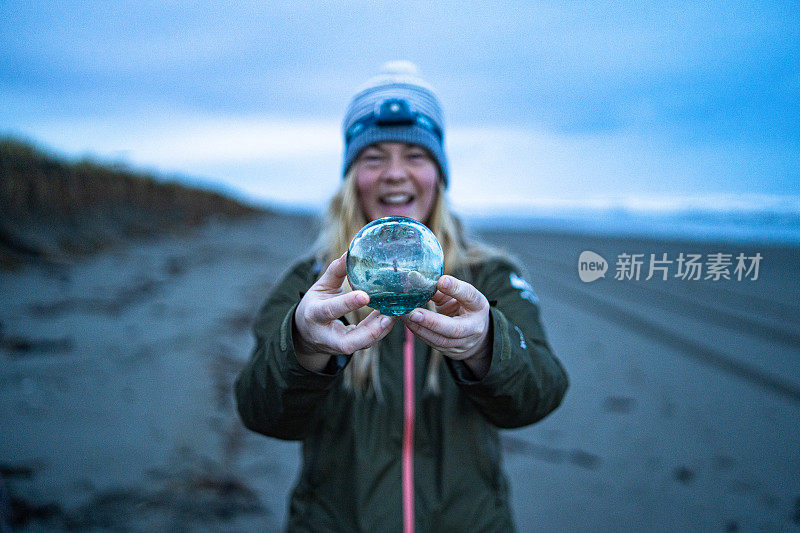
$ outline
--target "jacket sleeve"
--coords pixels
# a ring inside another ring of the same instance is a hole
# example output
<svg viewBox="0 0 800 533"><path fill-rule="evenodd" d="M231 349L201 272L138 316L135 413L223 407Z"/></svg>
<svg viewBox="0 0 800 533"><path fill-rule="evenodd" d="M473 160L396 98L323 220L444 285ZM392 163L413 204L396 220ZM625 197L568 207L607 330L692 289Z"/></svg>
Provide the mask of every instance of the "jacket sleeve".
<svg viewBox="0 0 800 533"><path fill-rule="evenodd" d="M509 262L489 261L475 278L475 286L490 300L490 333L492 341L491 363L488 373L480 380L476 380L467 366L462 362L445 358L457 384L489 421L498 427L509 428L521 427L542 419L559 406L568 386L568 377L562 365L554 355L546 339L539 315L538 299L530 286Z"/></svg>
<svg viewBox="0 0 800 533"><path fill-rule="evenodd" d="M315 282L310 260L296 265L278 284L262 307L253 328L255 339L255 347L249 361L240 372L234 384L238 411L245 426L252 430L265 435L288 440L302 440L309 431L320 407L340 375L346 361L345 357L332 357L329 366L322 372L314 372L303 367L297 359L293 344L294 312L303 294Z"/></svg>

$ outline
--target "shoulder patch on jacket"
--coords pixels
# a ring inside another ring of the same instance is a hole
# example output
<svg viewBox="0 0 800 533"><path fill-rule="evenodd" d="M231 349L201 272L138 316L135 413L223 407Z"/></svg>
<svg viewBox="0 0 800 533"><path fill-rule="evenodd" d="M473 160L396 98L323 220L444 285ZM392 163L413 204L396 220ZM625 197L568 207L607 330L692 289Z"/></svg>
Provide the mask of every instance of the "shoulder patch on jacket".
<svg viewBox="0 0 800 533"><path fill-rule="evenodd" d="M525 341L523 332L522 331L518 326L514 325L514 329L515 329L519 336L519 345L522 350L527 349L527 345Z"/></svg>
<svg viewBox="0 0 800 533"><path fill-rule="evenodd" d="M539 299L538 297L529 283L514 272L509 274L509 279L512 286L520 291L520 297L529 301L534 304L538 304Z"/></svg>

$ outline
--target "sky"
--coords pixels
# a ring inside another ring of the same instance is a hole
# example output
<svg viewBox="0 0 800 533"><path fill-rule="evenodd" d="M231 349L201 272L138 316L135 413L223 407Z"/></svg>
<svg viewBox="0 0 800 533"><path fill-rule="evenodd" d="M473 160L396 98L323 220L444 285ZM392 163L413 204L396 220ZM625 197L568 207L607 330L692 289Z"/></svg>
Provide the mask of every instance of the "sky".
<svg viewBox="0 0 800 533"><path fill-rule="evenodd" d="M258 202L322 206L340 184L342 147L340 123L351 95L388 60L412 60L439 94L446 115L445 141L451 169L450 200L467 211L515 206L633 205L654 207L687 203L698 205L787 204L800 207L800 3L796 2L428 2L178 2L162 1L68 2L4 0L0 5L0 133L30 139L59 154L93 158L225 189Z"/></svg>

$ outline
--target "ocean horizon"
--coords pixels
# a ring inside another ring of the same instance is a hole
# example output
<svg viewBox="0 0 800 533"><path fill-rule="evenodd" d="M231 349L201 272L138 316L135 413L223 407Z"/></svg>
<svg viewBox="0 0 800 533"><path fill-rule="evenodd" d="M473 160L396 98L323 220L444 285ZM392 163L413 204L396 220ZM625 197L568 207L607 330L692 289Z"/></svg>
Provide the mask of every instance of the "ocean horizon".
<svg viewBox="0 0 800 533"><path fill-rule="evenodd" d="M469 228L477 230L528 230L577 233L587 233L620 237L666 238L706 242L715 241L800 245L800 197L747 195L681 198L649 198L603 199L561 201L545 200L527 203L511 203L504 205L454 205L455 212L460 215ZM282 212L309 215L321 215L325 206L271 201L260 201L259 205Z"/></svg>

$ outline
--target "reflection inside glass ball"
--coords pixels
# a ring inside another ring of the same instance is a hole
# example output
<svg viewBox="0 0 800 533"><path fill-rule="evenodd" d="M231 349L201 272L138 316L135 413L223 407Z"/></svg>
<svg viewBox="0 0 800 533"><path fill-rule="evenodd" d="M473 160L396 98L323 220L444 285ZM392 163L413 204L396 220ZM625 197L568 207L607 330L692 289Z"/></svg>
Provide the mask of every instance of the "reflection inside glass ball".
<svg viewBox="0 0 800 533"><path fill-rule="evenodd" d="M436 292L436 284L444 269L444 257L442 249L434 234L424 225L412 219L404 217L387 217L370 222L358 232L349 246L347 258L347 274L351 287L355 290L364 290L370 297L369 306L386 315L397 316L405 314L417 307L425 305Z"/></svg>

